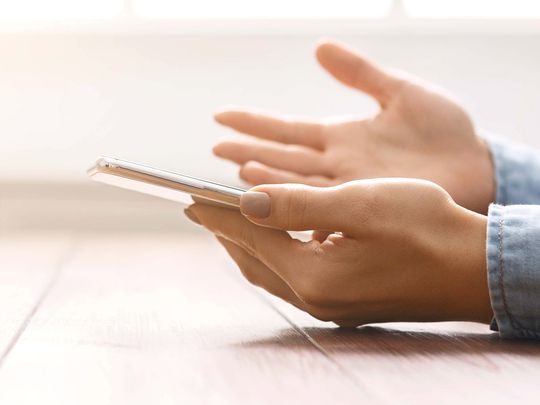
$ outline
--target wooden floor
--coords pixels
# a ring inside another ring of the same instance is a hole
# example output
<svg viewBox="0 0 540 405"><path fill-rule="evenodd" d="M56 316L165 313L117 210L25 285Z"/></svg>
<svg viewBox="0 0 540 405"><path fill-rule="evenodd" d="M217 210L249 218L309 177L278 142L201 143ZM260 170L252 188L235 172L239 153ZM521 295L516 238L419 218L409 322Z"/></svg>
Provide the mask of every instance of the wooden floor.
<svg viewBox="0 0 540 405"><path fill-rule="evenodd" d="M484 325L462 323L373 325L348 332L318 321L248 285L231 262L211 238L202 234L133 233L72 235L43 233L2 235L0 241L0 404L180 404L383 403L440 404L473 403L537 403L540 391L540 343L502 341Z"/></svg>

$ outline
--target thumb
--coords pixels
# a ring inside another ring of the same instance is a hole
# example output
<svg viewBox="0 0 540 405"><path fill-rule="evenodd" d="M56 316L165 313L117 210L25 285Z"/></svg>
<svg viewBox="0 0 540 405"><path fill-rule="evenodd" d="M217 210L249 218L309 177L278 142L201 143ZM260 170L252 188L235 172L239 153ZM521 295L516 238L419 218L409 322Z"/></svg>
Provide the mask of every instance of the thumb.
<svg viewBox="0 0 540 405"><path fill-rule="evenodd" d="M316 49L316 56L321 66L325 69L338 80L346 85L357 89L368 94L377 100L383 107L390 99L399 89L404 81L390 74L374 63L361 56L352 50L340 44L333 42L321 42Z"/></svg>
<svg viewBox="0 0 540 405"><path fill-rule="evenodd" d="M356 204L347 189L342 186L330 187L314 187L297 184L281 184L279 185L267 185L257 186L249 190L240 197L240 211L251 221L257 224L277 229L298 231L309 230L340 231L350 233L354 232L351 217L355 216L352 209Z"/></svg>

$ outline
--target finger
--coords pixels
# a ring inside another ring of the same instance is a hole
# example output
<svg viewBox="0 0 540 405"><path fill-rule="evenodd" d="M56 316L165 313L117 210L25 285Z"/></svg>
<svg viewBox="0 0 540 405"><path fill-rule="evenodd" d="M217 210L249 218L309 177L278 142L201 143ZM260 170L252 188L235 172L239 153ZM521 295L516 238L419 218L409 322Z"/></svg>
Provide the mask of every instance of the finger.
<svg viewBox="0 0 540 405"><path fill-rule="evenodd" d="M225 110L215 114L216 121L237 131L260 138L274 141L286 144L293 144L302 145L316 149L322 150L324 148L323 125L317 122L299 121L284 118L280 118L253 111L241 110Z"/></svg>
<svg viewBox="0 0 540 405"><path fill-rule="evenodd" d="M324 231L316 230L312 232L312 239L318 241L319 243L323 243L326 240L329 235L333 233L333 232L328 231Z"/></svg>
<svg viewBox="0 0 540 405"><path fill-rule="evenodd" d="M342 320L334 320L333 322L337 325L342 328L349 329L354 329L363 324L361 323L363 322L356 320L351 320L346 319Z"/></svg>
<svg viewBox="0 0 540 405"><path fill-rule="evenodd" d="M278 297L304 311L305 311L322 320L333 320L343 316L351 311L349 308L339 308L333 307L329 308L311 305L304 302L301 299L279 276L257 259L233 242L221 237L216 237L228 253L238 266L242 273L249 282L254 285L264 289L271 294ZM334 322L340 325L355 326L359 324L357 321L353 321L346 319Z"/></svg>
<svg viewBox="0 0 540 405"><path fill-rule="evenodd" d="M259 260L278 275L293 289L292 284L302 276L302 271L297 270L307 267L305 263L306 255L311 253L306 246L307 244L291 238L287 232L262 227L255 225L249 221L237 211L200 204L195 204L187 208L189 212L195 216L201 224L217 236L227 239L240 246L250 254Z"/></svg>
<svg viewBox="0 0 540 405"><path fill-rule="evenodd" d="M360 232L370 204L367 200L369 188L365 186L366 181L360 180L333 187L314 187L294 184L268 185L257 186L242 195L240 199L240 210L251 221L258 224L278 229L300 231L305 230L340 231L349 234L356 234Z"/></svg>
<svg viewBox="0 0 540 405"><path fill-rule="evenodd" d="M235 261L245 278L252 284L262 288L274 295L284 300L297 306L303 305L300 300L287 284L275 273L260 261L248 253L242 248L234 243L224 238L218 236L217 238L227 251L231 258Z"/></svg>
<svg viewBox="0 0 540 405"><path fill-rule="evenodd" d="M265 184L296 183L317 186L329 186L335 184L329 177L313 175L308 176L284 170L274 168L255 161L249 161L242 166L239 174L241 178L252 185Z"/></svg>
<svg viewBox="0 0 540 405"><path fill-rule="evenodd" d="M317 47L316 56L321 66L325 69L338 80L344 84L362 91L373 97L384 106L399 89L403 81L389 73L372 62L350 49L340 44L333 42L324 42Z"/></svg>
<svg viewBox="0 0 540 405"><path fill-rule="evenodd" d="M249 161L257 161L275 168L295 172L304 175L329 175L329 170L328 165L323 158L322 153L297 145L284 145L274 142L259 140L236 139L224 141L215 146L213 150L217 156L233 161L241 165Z"/></svg>

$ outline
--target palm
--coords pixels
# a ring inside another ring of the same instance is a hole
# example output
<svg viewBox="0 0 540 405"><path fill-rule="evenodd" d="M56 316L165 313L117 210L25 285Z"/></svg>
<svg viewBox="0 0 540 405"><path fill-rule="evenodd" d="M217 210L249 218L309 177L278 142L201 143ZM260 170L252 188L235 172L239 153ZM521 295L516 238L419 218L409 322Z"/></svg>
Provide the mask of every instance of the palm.
<svg viewBox="0 0 540 405"><path fill-rule="evenodd" d="M318 56L322 65L342 82L373 96L381 105L381 112L373 119L333 119L320 122L311 122L280 119L248 111L227 111L215 116L219 122L253 137L222 142L214 148L216 154L241 165L240 176L251 184L272 183L300 183L324 186L336 184L356 179L383 177L407 177L431 180L446 189L459 204L478 212L485 212L493 194L492 168L487 147L475 134L471 120L461 107L440 93L422 85L390 75L371 63L334 44L324 44L319 47Z"/></svg>

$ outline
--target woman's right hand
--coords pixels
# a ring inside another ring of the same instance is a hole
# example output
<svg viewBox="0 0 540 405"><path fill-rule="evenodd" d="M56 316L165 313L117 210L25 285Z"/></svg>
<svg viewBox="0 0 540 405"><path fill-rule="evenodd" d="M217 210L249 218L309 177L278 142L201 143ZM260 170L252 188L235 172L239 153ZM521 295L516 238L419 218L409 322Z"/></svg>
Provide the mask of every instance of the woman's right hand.
<svg viewBox="0 0 540 405"><path fill-rule="evenodd" d="M196 203L185 213L217 236L248 280L318 318L349 326L375 322L468 320L488 322L492 316L486 273L486 217L455 204L445 190L431 182L407 179L379 179L375 180L360 180L326 188L297 185L261 185L250 190L241 197L241 213L234 210ZM291 238L286 230L314 230L328 233L324 239L304 242Z"/></svg>
<svg viewBox="0 0 540 405"><path fill-rule="evenodd" d="M457 203L478 213L486 213L488 206L494 199L494 176L488 145L476 135L471 119L461 106L437 90L416 80L391 73L337 43L323 43L317 47L316 55L321 65L341 82L375 98L381 106L380 112L373 118L335 118L319 121L302 121L286 118L280 118L242 109L226 110L217 114L215 118L220 123L252 137L226 140L215 146L214 151L216 155L235 162L241 166L240 176L250 184L277 183L298 183L321 186L330 186L356 179L387 177L404 177L431 180L446 189Z"/></svg>

